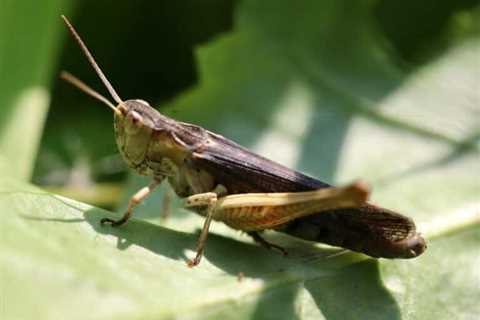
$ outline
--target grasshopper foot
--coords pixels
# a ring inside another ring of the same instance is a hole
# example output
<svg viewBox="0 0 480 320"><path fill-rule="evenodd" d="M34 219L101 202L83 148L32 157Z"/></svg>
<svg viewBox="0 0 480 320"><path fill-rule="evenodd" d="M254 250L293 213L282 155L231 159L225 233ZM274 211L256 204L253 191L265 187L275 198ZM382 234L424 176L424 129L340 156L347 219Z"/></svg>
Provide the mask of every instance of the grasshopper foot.
<svg viewBox="0 0 480 320"><path fill-rule="evenodd" d="M187 261L187 266L190 268L192 268L196 266L200 263L200 258L196 257L193 260L189 259Z"/></svg>
<svg viewBox="0 0 480 320"><path fill-rule="evenodd" d="M100 220L100 223L102 226L108 224L112 226L112 227L116 227L121 225L125 223L128 220L123 218L122 218L118 220L114 220L109 218L104 218Z"/></svg>
<svg viewBox="0 0 480 320"><path fill-rule="evenodd" d="M288 255L288 251L284 248L278 245L270 243L271 242L266 242L266 244L262 246L270 250L274 249L280 252L283 256L287 256Z"/></svg>

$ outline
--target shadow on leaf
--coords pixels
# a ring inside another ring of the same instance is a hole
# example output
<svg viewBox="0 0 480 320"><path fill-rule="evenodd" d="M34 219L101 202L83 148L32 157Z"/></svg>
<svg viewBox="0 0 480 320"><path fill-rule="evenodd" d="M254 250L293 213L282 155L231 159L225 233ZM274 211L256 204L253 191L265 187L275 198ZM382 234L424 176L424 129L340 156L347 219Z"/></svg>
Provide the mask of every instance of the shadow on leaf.
<svg viewBox="0 0 480 320"><path fill-rule="evenodd" d="M253 315L257 318L296 319L309 295L319 309L311 311L322 314L328 319L363 318L373 319L377 318L400 319L399 309L394 299L381 282L377 262L370 259L366 260L361 256L353 253L333 255L331 250L321 249L307 243L285 240L288 236L279 235L279 241L285 242L290 255L285 257L273 251L269 251L259 246L234 240L210 232L203 261L198 268L202 268L202 264L211 263L223 271L236 277L241 273L246 277L264 280L263 290L259 291ZM105 210L91 209L84 213L85 219L98 233L117 237L117 248L122 251L132 245L139 246L156 254L180 261L178 268L187 268L184 262L187 258L185 250L194 251L199 234L176 231L147 222L133 219L119 229L100 225L100 221L105 215ZM188 256L194 256L191 251ZM220 315L222 310L216 310Z"/></svg>

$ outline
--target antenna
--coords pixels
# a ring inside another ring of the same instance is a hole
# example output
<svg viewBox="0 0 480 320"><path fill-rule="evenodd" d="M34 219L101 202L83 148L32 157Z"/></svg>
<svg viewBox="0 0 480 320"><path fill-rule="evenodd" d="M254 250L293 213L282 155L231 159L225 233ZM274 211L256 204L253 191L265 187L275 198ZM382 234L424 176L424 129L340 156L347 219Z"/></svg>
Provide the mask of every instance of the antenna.
<svg viewBox="0 0 480 320"><path fill-rule="evenodd" d="M83 82L68 72L64 71L62 71L60 75L61 78L66 81L70 83L82 91L96 99L102 102L112 109L113 111L119 115L121 115L121 113L117 107L116 107L105 97L91 88Z"/></svg>
<svg viewBox="0 0 480 320"><path fill-rule="evenodd" d="M119 104L123 102L122 100L116 92L113 87L104 74L96 62L92 55L83 41L69 21L63 14L61 17L64 21L70 31L79 45L92 66L114 100ZM91 89L82 82L74 77L72 78L77 80L70 81L66 78L61 77L75 85L85 92L97 98L99 96L105 98L97 93L97 95L92 95L93 90ZM88 90L84 90L81 87L90 89ZM80 86L76 84L83 84ZM98 99L104 102L102 99Z"/></svg>

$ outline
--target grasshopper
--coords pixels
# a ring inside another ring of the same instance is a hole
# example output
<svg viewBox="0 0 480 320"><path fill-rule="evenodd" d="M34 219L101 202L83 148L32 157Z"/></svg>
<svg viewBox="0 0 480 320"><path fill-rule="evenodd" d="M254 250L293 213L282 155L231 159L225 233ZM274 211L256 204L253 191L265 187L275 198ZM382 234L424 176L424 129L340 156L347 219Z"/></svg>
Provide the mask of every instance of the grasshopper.
<svg viewBox="0 0 480 320"><path fill-rule="evenodd" d="M368 203L369 188L364 184L357 182L345 187L338 188L283 166L256 154L222 136L195 125L177 121L160 113L143 100L136 99L123 101L118 95L98 65L87 47L67 18L62 16L69 30L117 105L113 104L106 98L69 73L62 72L61 77L89 95L104 103L113 110L116 142L124 161L139 174L152 177L152 182L137 192L131 199L124 215L118 220L103 217L101 224L109 224L114 227L124 224L131 216L135 207L166 179L178 196L184 199L185 206L206 218L197 244L195 259L187 261L189 266L198 266L203 254L211 220L220 221L233 228L246 232L258 243L268 248L275 248L286 254L285 249L264 239L260 234L263 230L272 229L309 241L320 242L362 253L373 257L396 258L413 258L423 253L426 248L426 242L416 230L414 222L409 218L393 211Z"/></svg>

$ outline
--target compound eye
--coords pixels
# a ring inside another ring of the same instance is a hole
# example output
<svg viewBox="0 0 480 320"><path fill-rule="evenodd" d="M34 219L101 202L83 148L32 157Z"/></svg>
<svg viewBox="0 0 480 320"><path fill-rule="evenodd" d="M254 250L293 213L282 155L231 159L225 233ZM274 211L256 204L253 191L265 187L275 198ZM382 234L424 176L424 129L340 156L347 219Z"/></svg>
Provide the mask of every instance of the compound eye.
<svg viewBox="0 0 480 320"><path fill-rule="evenodd" d="M132 110L127 114L125 124L125 129L127 133L135 134L136 133L143 128L144 124L144 120L142 116L137 112Z"/></svg>
<svg viewBox="0 0 480 320"><path fill-rule="evenodd" d="M128 115L127 118L131 123L137 126L141 126L143 124L142 121L142 117L139 113L135 111L131 111Z"/></svg>

